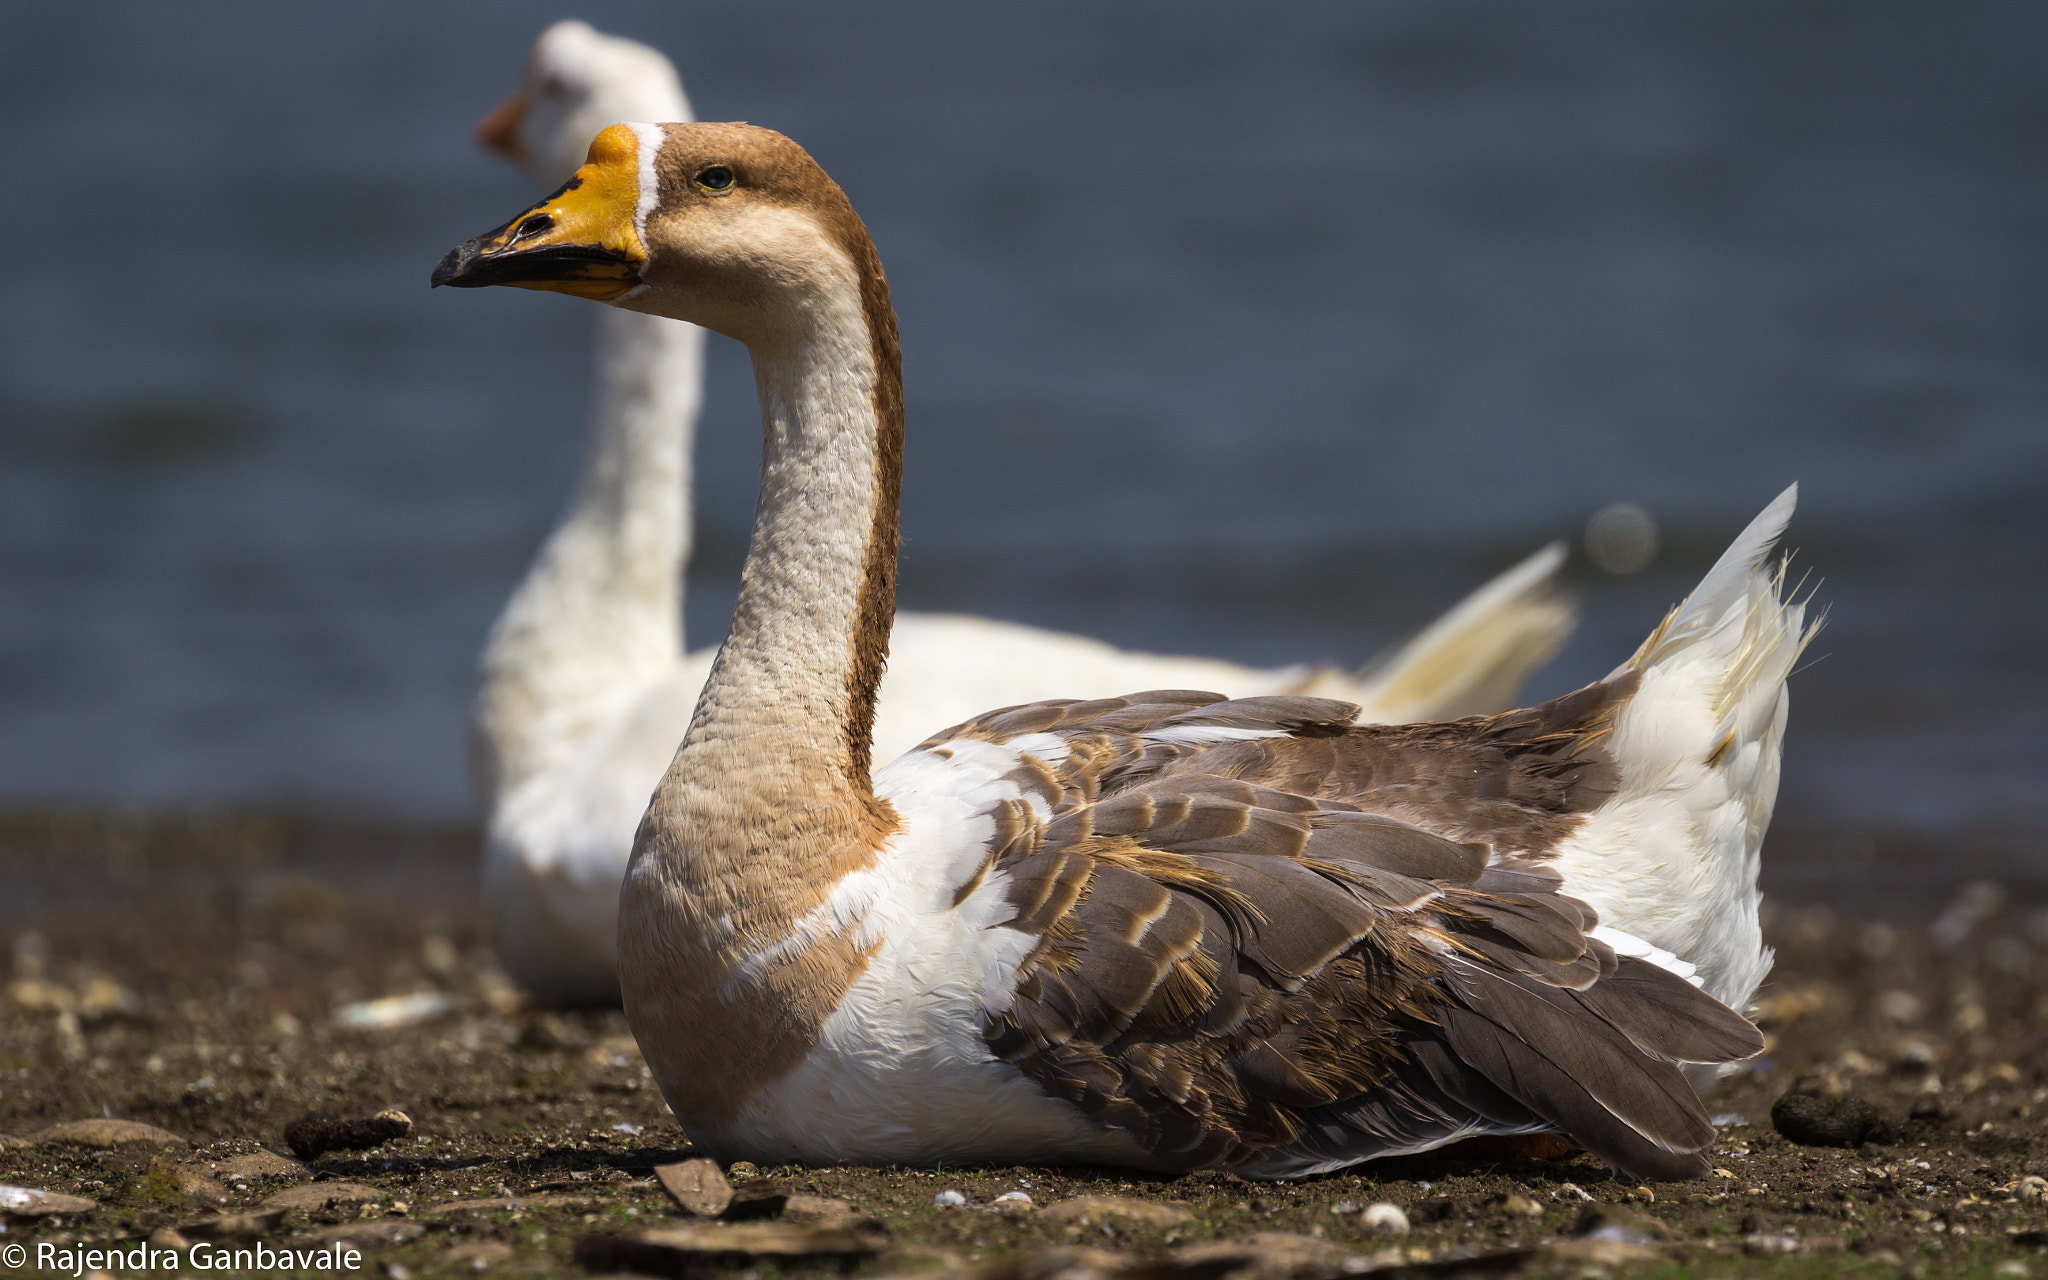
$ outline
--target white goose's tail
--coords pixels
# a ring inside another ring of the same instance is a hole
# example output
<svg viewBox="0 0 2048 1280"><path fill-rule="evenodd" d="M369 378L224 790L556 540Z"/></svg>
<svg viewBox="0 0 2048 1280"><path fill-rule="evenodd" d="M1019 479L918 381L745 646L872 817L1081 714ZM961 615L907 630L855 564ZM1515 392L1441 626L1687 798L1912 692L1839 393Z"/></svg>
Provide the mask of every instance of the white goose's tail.
<svg viewBox="0 0 2048 1280"><path fill-rule="evenodd" d="M1565 876L1566 891L1594 906L1603 925L1624 932L1691 965L1705 991L1738 1010L1745 1008L1772 964L1758 923L1760 849L1776 798L1788 701L1785 681L1814 631L1805 624L1806 600L1786 597L1786 562L1766 563L1796 504L1797 485L1787 489L1750 523L1692 592L1609 679L1636 676L1638 686L1616 713L1607 748L1620 768L1616 793L1591 814L1585 827L1563 845L1553 865Z"/></svg>
<svg viewBox="0 0 2048 1280"><path fill-rule="evenodd" d="M1566 560L1565 544L1553 543L1489 581L1392 654L1357 674L1330 672L1308 692L1360 703L1363 722L1396 724L1441 721L1496 712L1514 705L1517 693L1530 672L1556 654L1576 626L1574 605L1558 591L1554 578Z"/></svg>

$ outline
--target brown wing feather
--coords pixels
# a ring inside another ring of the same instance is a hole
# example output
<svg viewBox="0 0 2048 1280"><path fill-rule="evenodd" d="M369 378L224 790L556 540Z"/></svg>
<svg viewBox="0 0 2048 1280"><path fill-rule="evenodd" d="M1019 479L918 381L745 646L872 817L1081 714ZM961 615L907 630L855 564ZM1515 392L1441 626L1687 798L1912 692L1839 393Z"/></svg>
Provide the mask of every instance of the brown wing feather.
<svg viewBox="0 0 2048 1280"><path fill-rule="evenodd" d="M1215 775L1396 818L1457 842L1483 844L1497 856L1542 857L1581 826L1585 814L1612 794L1620 775L1603 742L1616 712L1633 692L1639 677L1632 673L1535 708L1437 725L1348 727L1337 736L1291 736L1227 742L1178 754L1155 767L1160 782L1180 773ZM1267 728L1286 729L1296 721L1292 705L1267 723ZM1248 709L1263 698L1230 702L1240 723L1251 718ZM1200 710L1183 713L1161 724L1191 723Z"/></svg>
<svg viewBox="0 0 2048 1280"><path fill-rule="evenodd" d="M1713 1130L1675 1063L1732 1061L1761 1049L1754 1027L1687 984L1588 937L1597 920L1540 861L1612 789L1613 767L1600 741L1631 685L1625 680L1507 716L1401 729L1351 726L1352 706L1311 698L1225 699L1183 690L1005 709L941 736L994 738L1054 732L1069 748L1064 762L1019 775L1054 811L1032 831L1010 834L1024 808L1007 810L993 873L1007 876L1013 927L1039 939L1018 972L1016 996L984 1031L993 1052L1101 1123L1124 1129L1168 1163L1280 1176L1433 1147L1470 1133L1560 1129L1616 1165L1648 1176L1696 1176ZM1286 735L1244 740L1247 728Z"/></svg>
<svg viewBox="0 0 2048 1280"><path fill-rule="evenodd" d="M1196 690L1151 690L1115 698L1083 702L1071 699L1054 699L1000 708L931 736L922 745L927 747L961 737L998 741L1092 721L1089 727L1098 731L1113 728L1132 732L1192 709L1223 703L1222 695Z"/></svg>

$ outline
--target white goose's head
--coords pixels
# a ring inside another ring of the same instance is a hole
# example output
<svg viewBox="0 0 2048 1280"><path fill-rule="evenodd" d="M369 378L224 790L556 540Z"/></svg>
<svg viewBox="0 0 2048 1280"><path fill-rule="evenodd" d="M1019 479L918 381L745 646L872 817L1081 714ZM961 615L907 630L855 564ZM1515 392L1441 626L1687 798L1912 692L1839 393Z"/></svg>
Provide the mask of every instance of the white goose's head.
<svg viewBox="0 0 2048 1280"><path fill-rule="evenodd" d="M432 284L465 287L504 285L561 292L701 325L751 345L802 336L839 302L858 306L894 340L885 284L872 242L844 193L800 146L779 133L743 124L616 124L597 134L585 163L562 188L504 225L451 250L433 272Z"/></svg>
<svg viewBox="0 0 2048 1280"><path fill-rule="evenodd" d="M478 141L483 147L512 161L544 187L556 187L581 166L592 138L607 125L620 120L688 121L693 115L674 66L659 51L634 41L604 34L580 21L566 20L553 24L536 40L524 67L519 88L475 126Z"/></svg>

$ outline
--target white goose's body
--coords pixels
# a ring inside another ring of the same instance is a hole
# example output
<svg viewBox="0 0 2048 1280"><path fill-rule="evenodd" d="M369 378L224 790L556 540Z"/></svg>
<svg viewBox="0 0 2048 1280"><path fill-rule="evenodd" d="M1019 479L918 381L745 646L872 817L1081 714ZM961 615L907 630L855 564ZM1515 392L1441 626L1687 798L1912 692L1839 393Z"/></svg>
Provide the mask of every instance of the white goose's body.
<svg viewBox="0 0 2048 1280"><path fill-rule="evenodd" d="M702 395L702 330L654 315L615 311L602 315L597 336L598 391L588 469L573 505L499 619L484 656L475 732L479 790L487 807L485 888L505 964L523 985L551 1004L616 1002L616 893L647 798L671 761L716 654L711 648L685 652L681 626L682 580L690 549L690 446ZM1554 653L1572 628L1572 611L1553 588L1564 550L1552 545L1502 574L1366 674L1313 664L1261 669L1213 659L1132 652L1086 637L973 616L905 612L896 617L874 725L876 759L892 759L938 725L1053 693L1090 697L1147 687L1215 688L1236 696L1302 692L1358 702L1367 721L1394 722L1481 713L1510 704L1527 673ZM551 189L575 171L593 134L616 119L692 119L675 69L656 51L570 21L553 25L536 43L520 90L478 127L481 139Z"/></svg>
<svg viewBox="0 0 2048 1280"><path fill-rule="evenodd" d="M1637 655L1606 680L1542 706L1445 724L1359 725L1356 704L1298 694L1238 698L1182 689L1004 707L943 731L879 771L871 768L872 724L892 613L903 408L894 315L874 247L841 191L787 138L738 125L618 125L598 135L577 187L447 255L435 283L546 287L703 322L749 345L763 411L762 493L732 629L646 815L620 895L621 976L628 1019L664 1096L697 1145L714 1155L772 1160L1108 1162L1289 1177L1437 1147L1470 1135L1562 1131L1613 1164L1646 1177L1700 1177L1714 1131L1687 1080L1761 1050L1761 1035L1699 985L1743 999L1769 963L1756 929L1755 855L1773 802L1788 668L1803 642L1802 611L1763 564L1793 508L1790 489L1760 515Z"/></svg>

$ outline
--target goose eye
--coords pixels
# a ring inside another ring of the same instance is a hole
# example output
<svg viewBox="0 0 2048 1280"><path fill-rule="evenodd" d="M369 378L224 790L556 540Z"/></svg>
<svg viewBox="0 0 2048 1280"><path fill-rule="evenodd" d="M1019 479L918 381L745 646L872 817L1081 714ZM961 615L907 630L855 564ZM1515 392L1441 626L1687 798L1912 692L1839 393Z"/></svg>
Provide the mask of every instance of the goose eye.
<svg viewBox="0 0 2048 1280"><path fill-rule="evenodd" d="M519 240L540 234L550 229L554 225L551 215L543 213L525 219L515 230L513 238Z"/></svg>
<svg viewBox="0 0 2048 1280"><path fill-rule="evenodd" d="M701 171L695 179L702 186L713 191L722 191L728 189L733 185L735 178L733 171L725 166L713 166Z"/></svg>

